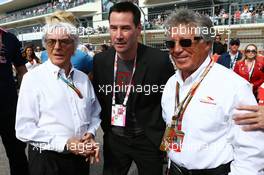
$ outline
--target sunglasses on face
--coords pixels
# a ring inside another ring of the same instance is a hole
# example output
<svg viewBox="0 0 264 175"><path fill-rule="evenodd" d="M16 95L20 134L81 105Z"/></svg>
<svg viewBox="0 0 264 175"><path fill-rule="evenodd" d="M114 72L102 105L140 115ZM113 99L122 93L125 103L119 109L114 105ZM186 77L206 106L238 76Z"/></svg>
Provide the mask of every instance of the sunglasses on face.
<svg viewBox="0 0 264 175"><path fill-rule="evenodd" d="M256 50L252 50L248 49L244 52L249 53L251 53L249 52L256 54L258 52Z"/></svg>
<svg viewBox="0 0 264 175"><path fill-rule="evenodd" d="M179 43L181 47L190 47L192 44L193 43L192 39L181 39L180 38ZM168 40L164 42L166 43L165 44L168 49L173 49L175 47L176 43L176 41L174 40ZM194 40L197 41L203 38L201 37L194 37Z"/></svg>
<svg viewBox="0 0 264 175"><path fill-rule="evenodd" d="M73 44L73 40L71 39L47 39L45 40L48 47L54 47L55 46L58 41L60 43L58 44L62 47L69 46L67 45Z"/></svg>

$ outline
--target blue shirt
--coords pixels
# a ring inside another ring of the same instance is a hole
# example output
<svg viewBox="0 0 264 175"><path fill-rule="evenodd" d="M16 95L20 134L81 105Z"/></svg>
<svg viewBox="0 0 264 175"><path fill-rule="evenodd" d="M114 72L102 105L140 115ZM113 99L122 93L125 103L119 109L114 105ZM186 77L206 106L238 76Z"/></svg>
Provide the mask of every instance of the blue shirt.
<svg viewBox="0 0 264 175"><path fill-rule="evenodd" d="M48 60L48 55L46 50L45 50L41 52L41 57L40 55L41 63L43 63Z"/></svg>
<svg viewBox="0 0 264 175"><path fill-rule="evenodd" d="M91 56L84 52L78 49L74 52L76 53L71 57L71 62L74 68L75 68L87 74L90 72L91 72L93 64L93 58ZM43 63L48 60L48 55L46 50L41 53L41 62Z"/></svg>

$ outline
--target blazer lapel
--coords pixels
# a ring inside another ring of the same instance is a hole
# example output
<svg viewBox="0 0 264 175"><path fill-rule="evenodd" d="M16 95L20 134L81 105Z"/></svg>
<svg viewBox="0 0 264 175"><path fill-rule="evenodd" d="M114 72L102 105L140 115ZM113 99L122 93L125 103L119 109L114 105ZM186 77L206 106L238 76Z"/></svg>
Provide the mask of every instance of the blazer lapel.
<svg viewBox="0 0 264 175"><path fill-rule="evenodd" d="M138 46L137 55L137 63L134 78L134 85L142 85L147 68L146 58L145 58L143 54L144 52L144 45L143 47L140 43ZM113 78L114 70L114 69L115 50L111 49L109 54L109 58L107 58L107 60L105 64L106 66L105 74L106 80L105 79L106 84L108 84L113 85L114 77ZM135 100L138 94L134 92L135 96L134 100ZM133 93L129 94L132 95Z"/></svg>
<svg viewBox="0 0 264 175"><path fill-rule="evenodd" d="M146 60L147 58L143 56L144 52L144 45L143 47L140 43L138 46L137 55L137 66L135 71L134 80L134 84L137 85L141 85L141 86L143 85L143 81L145 77L145 74L147 70L147 60ZM136 98L138 95L139 94L135 93L135 97L134 100L136 100Z"/></svg>
<svg viewBox="0 0 264 175"><path fill-rule="evenodd" d="M105 67L105 75L106 79L105 80L106 84L108 84L113 85L114 77L113 78L114 74L114 63L115 55L115 51L112 47L110 51L109 49L110 54L109 52L109 57L106 58Z"/></svg>

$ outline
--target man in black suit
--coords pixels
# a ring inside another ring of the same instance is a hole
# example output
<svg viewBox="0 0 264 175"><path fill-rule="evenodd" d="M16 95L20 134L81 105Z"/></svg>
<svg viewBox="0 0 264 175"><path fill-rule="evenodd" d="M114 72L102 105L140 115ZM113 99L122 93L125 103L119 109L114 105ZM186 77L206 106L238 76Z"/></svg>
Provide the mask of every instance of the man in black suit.
<svg viewBox="0 0 264 175"><path fill-rule="evenodd" d="M95 55L94 59L93 80L94 88L102 108L101 115L102 122L101 125L104 132L104 166L103 175L126 175L132 162L135 161L140 175L158 175L162 174L162 154L159 148L160 142L165 129L165 124L162 120L161 109L161 97L164 85L168 79L174 72L172 65L167 54L157 50L138 43L138 37L141 33L140 15L140 11L137 6L130 2L122 2L114 5L109 11L110 34L113 47L106 51Z"/></svg>

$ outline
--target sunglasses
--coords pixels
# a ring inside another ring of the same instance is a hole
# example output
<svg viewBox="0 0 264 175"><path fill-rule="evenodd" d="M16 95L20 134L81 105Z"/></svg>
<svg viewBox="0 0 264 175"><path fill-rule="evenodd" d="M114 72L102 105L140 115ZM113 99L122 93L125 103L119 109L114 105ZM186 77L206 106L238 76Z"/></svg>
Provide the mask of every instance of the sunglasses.
<svg viewBox="0 0 264 175"><path fill-rule="evenodd" d="M183 47L189 47L191 46L193 42L192 39L180 39L179 42L180 46ZM165 44L168 49L172 49L174 48L176 44L175 40L169 40L165 41ZM203 38L201 37L194 37L194 40L197 41Z"/></svg>
<svg viewBox="0 0 264 175"><path fill-rule="evenodd" d="M58 41L60 43L58 44L62 47L69 46L67 45L73 44L73 40L71 39L47 39L45 40L48 47L54 47L55 46Z"/></svg>
<svg viewBox="0 0 264 175"><path fill-rule="evenodd" d="M256 54L258 52L256 50L252 50L248 49L244 52L249 53L251 53L249 52Z"/></svg>

